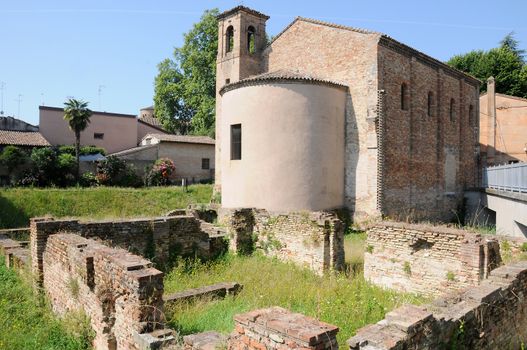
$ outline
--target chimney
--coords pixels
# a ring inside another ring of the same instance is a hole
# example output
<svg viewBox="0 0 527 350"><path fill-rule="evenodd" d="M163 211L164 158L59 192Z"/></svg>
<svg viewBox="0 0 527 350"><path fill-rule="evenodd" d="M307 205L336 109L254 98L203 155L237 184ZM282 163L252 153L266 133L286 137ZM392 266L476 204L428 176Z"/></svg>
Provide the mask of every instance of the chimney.
<svg viewBox="0 0 527 350"><path fill-rule="evenodd" d="M488 129L488 138L487 155L487 159L489 164L494 164L495 160L496 140L496 107L495 84L495 79L491 76L487 81L487 107Z"/></svg>

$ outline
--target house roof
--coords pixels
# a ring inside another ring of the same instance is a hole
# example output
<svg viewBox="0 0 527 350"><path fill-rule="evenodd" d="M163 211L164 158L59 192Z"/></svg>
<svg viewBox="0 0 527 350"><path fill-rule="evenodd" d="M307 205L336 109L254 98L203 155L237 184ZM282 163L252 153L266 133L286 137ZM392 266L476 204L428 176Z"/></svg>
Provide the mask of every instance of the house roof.
<svg viewBox="0 0 527 350"><path fill-rule="evenodd" d="M270 17L262 13L242 5L239 5L229 10L225 11L217 16L217 19L221 19L229 16L239 11L243 11L258 17L261 17L265 19L269 19Z"/></svg>
<svg viewBox="0 0 527 350"><path fill-rule="evenodd" d="M52 146L39 132L28 132L18 131L4 130L0 130L0 145L6 145L29 146Z"/></svg>
<svg viewBox="0 0 527 350"><path fill-rule="evenodd" d="M137 116L135 115L126 114L118 113L105 112L97 111L92 110L92 114L94 114L112 117L120 117L133 118L137 118ZM41 106L39 106L39 110L62 111L61 112L65 111L64 110L64 109L59 107Z"/></svg>
<svg viewBox="0 0 527 350"><path fill-rule="evenodd" d="M462 77L474 84L480 85L481 81L473 76L452 67L426 54L400 42L389 36L383 33L354 27L341 25L309 18L298 17L287 26L277 35L273 39L268 45L267 47L269 47L287 31L291 27L296 23L300 21L329 27L342 30L352 31L364 34L377 35L380 37L379 44L405 53L413 55L425 62L431 65L439 67L452 74L457 77Z"/></svg>
<svg viewBox="0 0 527 350"><path fill-rule="evenodd" d="M194 136L184 135L162 134L148 134L142 138L144 140L148 138L155 138L162 142L170 142L185 143L206 144L215 145L215 140L207 136Z"/></svg>
<svg viewBox="0 0 527 350"><path fill-rule="evenodd" d="M220 91L220 94L237 88L243 86L250 85L254 83L270 81L293 81L313 83L328 85L333 85L342 88L347 88L347 86L343 83L319 77L298 71L288 70L278 70L271 72L265 73L240 80L240 81L225 85Z"/></svg>
<svg viewBox="0 0 527 350"><path fill-rule="evenodd" d="M159 131L165 133L169 133L165 130L164 130L162 125L157 118L153 117L142 117L138 119L138 122L149 126Z"/></svg>
<svg viewBox="0 0 527 350"><path fill-rule="evenodd" d="M521 101L523 102L527 102L527 98L520 97L516 96L499 93L495 93L496 96L500 96L506 98L508 98ZM480 99L488 94L486 93L488 92L483 92L485 93L480 94Z"/></svg>
<svg viewBox="0 0 527 350"><path fill-rule="evenodd" d="M158 146L156 145L144 145L146 146L141 146L135 147L110 154L109 156L121 156L130 154L148 149L153 148Z"/></svg>

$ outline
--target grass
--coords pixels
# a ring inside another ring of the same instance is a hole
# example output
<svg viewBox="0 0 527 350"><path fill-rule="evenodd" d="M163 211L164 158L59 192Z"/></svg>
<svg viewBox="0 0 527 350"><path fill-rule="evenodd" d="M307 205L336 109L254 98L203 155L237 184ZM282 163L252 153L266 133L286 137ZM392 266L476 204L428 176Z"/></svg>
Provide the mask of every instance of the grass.
<svg viewBox="0 0 527 350"><path fill-rule="evenodd" d="M314 317L320 320L339 326L338 343L345 348L345 343L359 328L383 319L386 312L405 303L423 303L424 299L414 295L402 294L377 287L365 281L361 274L348 275L341 273L334 275L318 276L305 269L257 254L248 257L227 256L215 262L205 263L182 261L165 277L165 293L173 292L212 284L224 281L234 281L243 284L243 289L236 297L230 296L222 300L200 300L189 303L179 303L166 310L169 325L182 335L209 330L215 330L226 334L233 330L233 315L264 307L279 306Z"/></svg>
<svg viewBox="0 0 527 350"><path fill-rule="evenodd" d="M183 208L192 203L209 203L212 193L212 185L191 185L186 193L182 187L161 187L140 189L107 187L57 189L51 188L42 189L32 188L22 188L0 189L0 228L28 227L30 218L47 215L51 215L55 217L77 217L95 219L109 219L135 217L156 216L161 215L172 209Z"/></svg>
<svg viewBox="0 0 527 350"><path fill-rule="evenodd" d="M33 294L31 286L27 283L14 271L5 266L4 257L0 254L0 349L6 350L57 349L72 350L91 349L91 334L85 315L77 314L69 314L64 321L57 320L43 301Z"/></svg>

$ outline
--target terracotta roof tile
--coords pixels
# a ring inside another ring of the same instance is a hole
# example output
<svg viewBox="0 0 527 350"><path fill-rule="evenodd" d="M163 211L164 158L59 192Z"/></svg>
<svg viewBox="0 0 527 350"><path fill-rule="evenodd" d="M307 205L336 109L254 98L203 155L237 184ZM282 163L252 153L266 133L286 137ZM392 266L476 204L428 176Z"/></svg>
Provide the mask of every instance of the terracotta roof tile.
<svg viewBox="0 0 527 350"><path fill-rule="evenodd" d="M0 130L0 145L6 145L29 146L51 146L49 142L38 132L24 132L20 131Z"/></svg>
<svg viewBox="0 0 527 350"><path fill-rule="evenodd" d="M184 135L162 134L147 134L143 139L149 138L150 137L159 139L162 142L172 142L189 143L204 144L208 144L215 145L215 140L207 136L196 136Z"/></svg>
<svg viewBox="0 0 527 350"><path fill-rule="evenodd" d="M323 77L319 77L311 74L304 73L299 71L287 70L278 70L271 72L265 73L254 76L226 85L220 90L220 94L225 92L247 84L253 82L259 82L277 80L294 80L299 81L319 83L331 85L335 85L340 87L347 88L346 84L336 81L327 79Z"/></svg>

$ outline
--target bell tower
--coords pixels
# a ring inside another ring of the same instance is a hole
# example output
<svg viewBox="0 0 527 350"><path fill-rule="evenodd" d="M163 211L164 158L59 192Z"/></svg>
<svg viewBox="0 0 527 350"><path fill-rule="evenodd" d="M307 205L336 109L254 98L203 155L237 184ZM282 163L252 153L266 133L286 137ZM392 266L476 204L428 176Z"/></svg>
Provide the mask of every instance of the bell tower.
<svg viewBox="0 0 527 350"><path fill-rule="evenodd" d="M218 16L218 48L216 74L216 138L215 161L215 193L221 192L221 153L222 141L220 137L221 121L221 97L219 93L222 86L262 73L262 53L266 46L266 22L270 17L244 6L238 6L219 15Z"/></svg>

